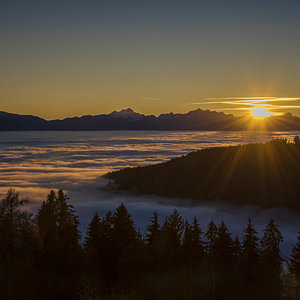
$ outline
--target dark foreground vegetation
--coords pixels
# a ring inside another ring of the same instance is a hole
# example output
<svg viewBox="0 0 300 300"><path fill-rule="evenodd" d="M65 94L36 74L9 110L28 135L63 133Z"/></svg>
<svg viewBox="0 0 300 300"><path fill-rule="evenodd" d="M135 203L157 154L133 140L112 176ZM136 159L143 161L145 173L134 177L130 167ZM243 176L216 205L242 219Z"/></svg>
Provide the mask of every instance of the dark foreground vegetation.
<svg viewBox="0 0 300 300"><path fill-rule="evenodd" d="M51 192L34 217L22 208L24 202L14 190L10 190L0 204L0 299L7 299L143 299L250 299L299 299L300 265L300 234L289 261L284 262L279 249L282 237L277 225L271 220L264 230L260 240L250 219L245 227L244 234L240 242L238 237L232 238L225 223L215 224L212 220L202 232L196 218L190 223L184 220L176 210L159 225L158 214L154 212L144 235L137 231L130 215L122 203L114 212L108 212L102 218L96 213L90 223L85 236L82 240L78 227L78 218L63 191Z"/></svg>
<svg viewBox="0 0 300 300"><path fill-rule="evenodd" d="M299 137L295 137L294 142L289 143L286 139L274 140L266 143L252 144L204 149L190 153L179 158L173 159L164 163L142 167L128 168L106 174L106 177L112 180L114 187L143 194L152 194L170 197L184 197L193 199L197 201L206 200L226 200L227 202L256 204L262 206L269 207L280 206L300 209L300 142Z"/></svg>

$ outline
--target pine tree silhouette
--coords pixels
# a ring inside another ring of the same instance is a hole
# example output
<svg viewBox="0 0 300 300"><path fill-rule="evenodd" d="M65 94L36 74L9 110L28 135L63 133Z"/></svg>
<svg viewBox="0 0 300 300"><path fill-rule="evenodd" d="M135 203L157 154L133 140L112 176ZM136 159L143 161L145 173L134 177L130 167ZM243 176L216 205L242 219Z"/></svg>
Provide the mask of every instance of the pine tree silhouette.
<svg viewBox="0 0 300 300"><path fill-rule="evenodd" d="M248 218L247 228L244 230L245 234L243 238L242 247L242 254L241 263L242 275L245 292L246 299L253 299L253 297L263 297L263 291L261 287L261 270L260 259L259 238L257 237L257 233L253 226L250 218Z"/></svg>
<svg viewBox="0 0 300 300"><path fill-rule="evenodd" d="M101 240L101 236L102 226L100 218L97 212L96 212L93 217L88 227L85 238L84 247L89 254L93 256L96 255L99 250L99 245Z"/></svg>
<svg viewBox="0 0 300 300"><path fill-rule="evenodd" d="M184 259L188 264L192 263L193 259L192 260L191 254L193 251L193 235L192 231L191 226L187 220L186 219L184 227L184 231L182 245L184 257Z"/></svg>
<svg viewBox="0 0 300 300"><path fill-rule="evenodd" d="M295 291L290 284L294 279L290 281L282 281L282 258L280 252L280 245L283 239L278 227L272 218L265 228L261 241L249 218L241 246L238 236L232 241L231 234L223 220L217 228L213 220L209 223L205 234L206 244L206 252L202 238L202 232L196 216L191 223L184 221L177 210L167 217L161 229L158 220L158 215L155 211L150 219L145 241L141 232L136 230L133 220L123 203L113 213L109 212L102 218L95 212L87 229L83 244L84 251L81 251L78 217L62 189L56 193L52 190L42 204L34 220L23 207L24 202L14 190L10 190L0 203L0 299L7 299L117 299L228 299L232 300L239 299L247 300L260 299L294 299L287 296ZM297 292L296 299L299 298L300 270L300 232L297 243L293 248L289 266L297 281Z"/></svg>
<svg viewBox="0 0 300 300"><path fill-rule="evenodd" d="M192 257L194 257L194 261L195 265L199 265L202 263L204 256L205 248L205 244L202 238L203 233L199 225L199 223L196 217L194 217L191 226L192 237L193 247L193 252Z"/></svg>
<svg viewBox="0 0 300 300"><path fill-rule="evenodd" d="M232 247L232 251L235 264L238 265L239 265L241 258L242 253L242 249L240 241L238 236L236 234L236 236L233 241Z"/></svg>
<svg viewBox="0 0 300 300"><path fill-rule="evenodd" d="M232 264L233 256L233 242L230 234L224 221L222 220L221 224L220 225L217 230L217 236L215 242L215 249L217 260L218 266L229 266Z"/></svg>
<svg viewBox="0 0 300 300"><path fill-rule="evenodd" d="M41 207L38 211L36 218L36 222L39 229L39 236L40 242L43 248L43 251L47 251L50 258L54 253L57 241L57 218L56 197L55 190L51 190L48 196L47 195L47 200L43 202Z"/></svg>
<svg viewBox="0 0 300 300"><path fill-rule="evenodd" d="M255 229L254 229L250 218L248 218L248 221L247 228L244 230L245 234L243 238L242 249L243 256L243 260L249 265L258 263L259 261L259 243L258 245L259 238L257 237L257 233Z"/></svg>
<svg viewBox="0 0 300 300"><path fill-rule="evenodd" d="M173 247L178 249L180 247L181 243L182 236L184 228L184 222L182 217L176 209L174 209L173 213L168 217L166 218L162 228L163 231L168 244Z"/></svg>
<svg viewBox="0 0 300 300"><path fill-rule="evenodd" d="M297 241L296 245L293 247L291 257L289 264L289 268L294 275L295 275L296 281L296 299L299 299L300 295L300 231L298 234Z"/></svg>
<svg viewBox="0 0 300 300"><path fill-rule="evenodd" d="M187 263L188 265L196 267L199 267L203 259L204 255L204 243L201 238L202 232L197 219L198 218L194 217L192 224L189 224L187 220L185 224L185 229L183 239L183 247L184 259Z"/></svg>
<svg viewBox="0 0 300 300"><path fill-rule="evenodd" d="M280 254L280 245L283 240L282 234L281 233L278 228L278 225L275 224L273 219L271 219L269 223L266 227L264 231L264 234L261 240L262 258L265 264L267 264L272 270L273 271L277 273L281 268L282 258Z"/></svg>
<svg viewBox="0 0 300 300"><path fill-rule="evenodd" d="M163 259L165 263L169 267L174 267L178 266L181 262L180 258L181 250L181 243L184 227L184 221L182 217L176 209L174 209L173 213L165 219L162 228L162 236L164 245L163 250Z"/></svg>
<svg viewBox="0 0 300 300"><path fill-rule="evenodd" d="M41 274L48 279L43 281L44 289L49 291L48 296L42 296L46 298L61 297L73 297L76 290L75 287L78 282L79 270L81 263L81 249L79 244L80 234L78 227L79 223L78 218L72 206L68 203L68 199L62 190L58 190L57 196L54 191L51 191L46 200L42 205L36 217L36 222L39 233L39 238L41 247L39 253L39 261Z"/></svg>
<svg viewBox="0 0 300 300"><path fill-rule="evenodd" d="M214 222L215 221L211 220L207 227L207 229L205 235L206 241L207 239L206 246L206 254L209 256L214 256L215 254L215 245L217 237L217 231L218 233L217 227Z"/></svg>
<svg viewBox="0 0 300 300"><path fill-rule="evenodd" d="M261 253L262 257L263 277L267 279L264 285L264 293L265 297L272 299L281 299L282 289L281 271L282 269L282 258L280 254L280 244L283 240L282 234L280 232L277 226L272 218L269 223L264 230L264 234L261 240Z"/></svg>
<svg viewBox="0 0 300 300"><path fill-rule="evenodd" d="M116 247L122 251L122 250L126 249L126 247L130 246L136 243L137 239L137 233L135 228L134 223L124 204L122 203L116 210L113 217L113 234L114 240Z"/></svg>
<svg viewBox="0 0 300 300"><path fill-rule="evenodd" d="M26 275L33 271L32 269L34 265L34 253L35 239L33 233L33 224L31 215L22 209L27 200L20 199L19 194L13 189L9 189L6 195L0 202L0 297L3 299L13 299L30 298L24 289L28 283L30 285L30 278Z"/></svg>
<svg viewBox="0 0 300 300"><path fill-rule="evenodd" d="M138 243L137 234L134 223L123 202L116 210L113 216L112 239L112 244L114 256L114 265L113 270L116 281L120 281L123 278L128 280L134 276L135 270L135 266L134 259L135 261L136 250Z"/></svg>
<svg viewBox="0 0 300 300"><path fill-rule="evenodd" d="M153 247L154 243L158 240L160 233L160 226L158 222L158 215L156 211L155 211L149 221L150 221L150 224L147 226L146 241L148 245L148 246Z"/></svg>

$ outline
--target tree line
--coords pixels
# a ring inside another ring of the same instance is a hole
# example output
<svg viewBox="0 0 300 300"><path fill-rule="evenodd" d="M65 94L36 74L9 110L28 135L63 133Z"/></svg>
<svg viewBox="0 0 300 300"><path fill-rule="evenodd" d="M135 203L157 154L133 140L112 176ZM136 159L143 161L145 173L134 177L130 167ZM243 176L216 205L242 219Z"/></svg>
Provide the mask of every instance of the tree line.
<svg viewBox="0 0 300 300"><path fill-rule="evenodd" d="M2 200L0 206L0 299L150 299L277 299L300 299L300 235L289 260L284 261L279 249L283 238L273 218L266 226L260 239L249 217L242 239L237 236L233 237L224 221L217 225L213 220L205 228L201 228L196 217L190 222L184 219L176 209L160 223L158 214L154 211L144 235L137 229L132 218L124 204L119 205L114 212L107 212L104 216L94 215L83 238L78 228L79 220L67 196L62 190L50 192L35 216L24 209L25 200L20 199L19 194L11 188Z"/></svg>

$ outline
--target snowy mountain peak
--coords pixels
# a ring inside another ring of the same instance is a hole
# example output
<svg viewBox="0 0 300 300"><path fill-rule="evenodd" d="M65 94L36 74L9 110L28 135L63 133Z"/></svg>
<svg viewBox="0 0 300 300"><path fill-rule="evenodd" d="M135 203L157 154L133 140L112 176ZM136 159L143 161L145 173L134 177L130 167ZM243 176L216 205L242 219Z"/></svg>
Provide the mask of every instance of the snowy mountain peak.
<svg viewBox="0 0 300 300"><path fill-rule="evenodd" d="M127 108L120 111L114 111L108 115L115 118L120 118L130 120L137 120L141 119L144 115L134 112L131 108Z"/></svg>

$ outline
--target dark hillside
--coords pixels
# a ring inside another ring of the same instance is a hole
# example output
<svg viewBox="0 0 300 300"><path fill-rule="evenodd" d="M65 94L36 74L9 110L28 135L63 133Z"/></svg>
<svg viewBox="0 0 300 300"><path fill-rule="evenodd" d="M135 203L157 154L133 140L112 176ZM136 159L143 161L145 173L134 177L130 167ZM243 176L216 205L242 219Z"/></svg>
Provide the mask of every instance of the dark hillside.
<svg viewBox="0 0 300 300"><path fill-rule="evenodd" d="M47 129L47 121L41 118L34 116L28 115L24 115L12 114L0 111L0 131L26 131L39 130L43 130Z"/></svg>
<svg viewBox="0 0 300 300"><path fill-rule="evenodd" d="M107 174L106 177L114 181L118 189L134 191L141 194L152 194L170 197L184 197L198 200L224 200L236 203L247 203L256 204L267 207L279 206L300 208L300 148L294 143L289 143L285 140L276 140L263 144L252 144L206 149L200 150L164 163L142 167L128 168Z"/></svg>

